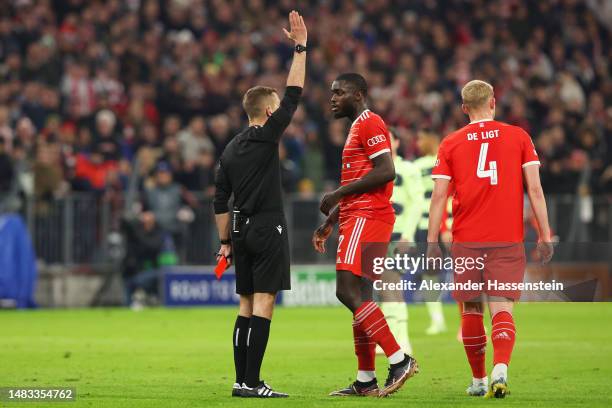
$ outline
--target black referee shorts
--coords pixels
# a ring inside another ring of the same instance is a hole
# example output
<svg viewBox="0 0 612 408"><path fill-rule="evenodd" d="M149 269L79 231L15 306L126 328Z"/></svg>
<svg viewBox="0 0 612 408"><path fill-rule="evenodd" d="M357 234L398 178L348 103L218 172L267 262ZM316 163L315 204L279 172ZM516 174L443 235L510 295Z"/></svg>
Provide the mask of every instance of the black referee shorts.
<svg viewBox="0 0 612 408"><path fill-rule="evenodd" d="M283 214L264 213L248 217L238 217L236 224L232 228L233 258L236 274L236 293L242 295L249 295L255 293L275 293L281 290L290 290L290 266L288 232L285 218Z"/></svg>

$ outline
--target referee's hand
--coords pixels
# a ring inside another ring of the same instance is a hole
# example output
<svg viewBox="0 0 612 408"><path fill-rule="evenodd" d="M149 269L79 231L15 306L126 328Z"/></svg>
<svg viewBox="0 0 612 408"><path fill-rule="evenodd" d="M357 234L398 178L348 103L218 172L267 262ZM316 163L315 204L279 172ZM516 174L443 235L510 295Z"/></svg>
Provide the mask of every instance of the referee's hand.
<svg viewBox="0 0 612 408"><path fill-rule="evenodd" d="M287 37L295 42L295 44L299 44L306 47L307 39L307 30L303 18L299 13L294 10L289 15L290 31L287 31L284 27L283 30Z"/></svg>
<svg viewBox="0 0 612 408"><path fill-rule="evenodd" d="M222 255L226 258L228 267L232 264L232 249L231 245L221 245L219 250L216 255L216 256L217 263Z"/></svg>
<svg viewBox="0 0 612 408"><path fill-rule="evenodd" d="M312 241L314 247L317 252L321 253L325 253L326 249L325 248L325 243L329 236L330 236L333 229L332 225L328 224L329 223L324 223L315 230L313 234Z"/></svg>

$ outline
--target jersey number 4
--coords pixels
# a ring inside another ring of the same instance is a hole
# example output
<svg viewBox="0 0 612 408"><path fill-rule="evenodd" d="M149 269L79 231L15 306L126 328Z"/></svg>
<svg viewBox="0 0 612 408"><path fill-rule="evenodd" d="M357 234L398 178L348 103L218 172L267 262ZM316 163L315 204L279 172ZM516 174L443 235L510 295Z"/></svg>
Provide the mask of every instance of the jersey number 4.
<svg viewBox="0 0 612 408"><path fill-rule="evenodd" d="M481 145L478 163L477 172L477 177L482 178L490 178L490 185L497 185L498 183L497 166L496 161L489 161L488 165L489 169L485 169L486 164L486 160L488 149L489 143L482 143Z"/></svg>

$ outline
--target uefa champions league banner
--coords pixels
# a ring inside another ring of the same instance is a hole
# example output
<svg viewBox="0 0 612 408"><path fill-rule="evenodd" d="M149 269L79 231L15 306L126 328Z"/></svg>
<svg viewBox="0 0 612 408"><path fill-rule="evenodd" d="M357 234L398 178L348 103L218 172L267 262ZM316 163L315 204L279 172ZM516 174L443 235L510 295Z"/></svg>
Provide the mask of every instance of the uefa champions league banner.
<svg viewBox="0 0 612 408"><path fill-rule="evenodd" d="M172 307L205 306L226 306L239 304L239 297L235 292L236 282L235 271L233 266L228 269L218 281L214 273L214 266L194 266L192 267L180 266L166 268L163 272L163 277L161 282L164 305ZM277 304L282 302L283 295L282 293L277 296Z"/></svg>
<svg viewBox="0 0 612 408"><path fill-rule="evenodd" d="M163 305L172 307L181 306L212 306L237 305L239 298L235 291L236 280L234 266L230 267L218 281L214 275L213 266L198 266L190 267L178 266L165 269L161 283L163 296ZM277 304L292 306L307 306L340 305L335 296L335 265L298 265L292 267L292 290L281 292L277 298Z"/></svg>
<svg viewBox="0 0 612 408"><path fill-rule="evenodd" d="M235 294L235 276L233 267L227 270L220 280L217 280L213 270L214 267L174 267L168 268L164 271L162 282L163 303L167 306L210 306L233 305L238 304L238 295Z"/></svg>

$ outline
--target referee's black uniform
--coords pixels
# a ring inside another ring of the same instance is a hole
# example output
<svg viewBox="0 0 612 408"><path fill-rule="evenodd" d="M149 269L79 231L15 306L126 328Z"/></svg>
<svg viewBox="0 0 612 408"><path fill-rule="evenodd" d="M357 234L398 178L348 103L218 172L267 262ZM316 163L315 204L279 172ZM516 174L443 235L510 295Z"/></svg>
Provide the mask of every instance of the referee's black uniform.
<svg viewBox="0 0 612 408"><path fill-rule="evenodd" d="M255 293L272 293L290 289L289 250L288 234L282 202L278 145L280 137L289 124L298 104L302 90L300 87L288 86L279 108L271 115L263 126L251 126L240 133L227 145L220 159L216 175L216 192L214 200L215 214L227 213L230 196L234 194L231 234L233 246L233 256L236 272L236 292L241 295L249 295Z"/></svg>

